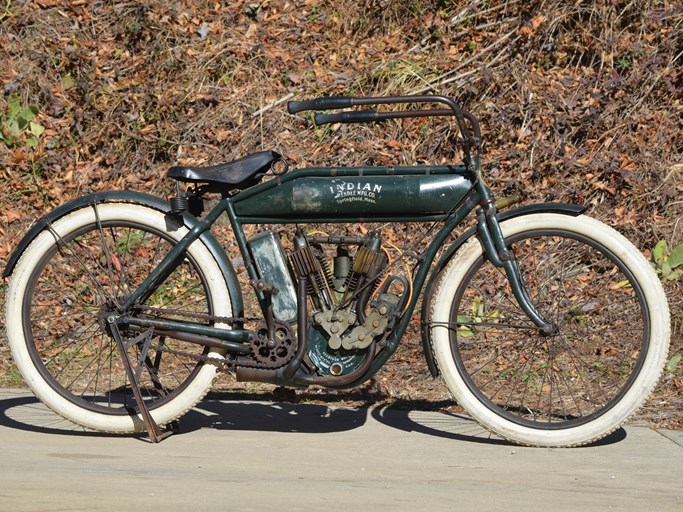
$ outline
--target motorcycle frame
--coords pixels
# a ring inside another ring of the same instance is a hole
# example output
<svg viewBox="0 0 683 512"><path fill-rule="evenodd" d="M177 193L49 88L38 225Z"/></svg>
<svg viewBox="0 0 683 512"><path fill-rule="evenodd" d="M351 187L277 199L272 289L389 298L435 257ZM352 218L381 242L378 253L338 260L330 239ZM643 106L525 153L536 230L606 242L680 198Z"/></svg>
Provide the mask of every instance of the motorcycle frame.
<svg viewBox="0 0 683 512"><path fill-rule="evenodd" d="M222 340L215 345L237 354L249 353L246 343L252 333L238 325L229 330L187 321L150 320L131 317L124 313L147 299L183 259L189 246L204 234L223 214L227 216L251 282L262 279L253 260L243 225L286 224L386 222L394 223L417 222L440 222L441 226L421 255L413 280L413 292L408 304L388 338L383 350L379 351L369 367L362 376L339 387L353 387L371 378L396 350L414 312L420 295L439 250L450 235L470 213L476 210L477 221L476 232L484 248L486 256L493 264L504 269L508 277L512 291L520 306L539 329L552 333L552 327L535 308L525 289L519 268L513 255L507 248L498 221L493 193L479 177L478 164L474 173L463 167L448 168L452 173L464 176L471 180L472 186L448 212L441 214L423 214L408 211L405 215L356 216L330 213L323 205L314 219L284 211L281 217L240 216L236 211L236 206L242 200L255 194L254 189L278 186L278 177L233 195L226 195L201 219L189 231L120 307L120 322L145 327L152 327ZM290 180L297 180L312 176L331 180L340 176L353 178L372 176L402 176L408 179L445 171L442 167L422 166L406 168L347 168L343 169L327 168L295 170L288 174ZM267 313L267 301L263 292L255 290L265 319ZM307 307L299 295L299 318L305 318L300 312ZM297 289L302 286L299 281Z"/></svg>

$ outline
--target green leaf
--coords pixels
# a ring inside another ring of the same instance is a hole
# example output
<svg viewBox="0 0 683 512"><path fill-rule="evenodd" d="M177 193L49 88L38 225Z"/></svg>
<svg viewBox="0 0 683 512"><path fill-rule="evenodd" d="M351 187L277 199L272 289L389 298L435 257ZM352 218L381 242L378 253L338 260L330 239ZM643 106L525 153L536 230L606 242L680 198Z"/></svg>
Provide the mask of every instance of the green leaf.
<svg viewBox="0 0 683 512"><path fill-rule="evenodd" d="M680 354L675 354L669 361L666 368L668 373L674 373L678 364L681 360L683 356Z"/></svg>
<svg viewBox="0 0 683 512"><path fill-rule="evenodd" d="M481 318L483 318L485 313L485 307L484 300L480 297L478 297L473 300L471 308L473 317L477 321L481 321Z"/></svg>
<svg viewBox="0 0 683 512"><path fill-rule="evenodd" d="M25 118L21 115L16 118L16 125L19 133L24 131L27 130L29 125L30 121Z"/></svg>
<svg viewBox="0 0 683 512"><path fill-rule="evenodd" d="M31 121L38 115L39 111L38 107L34 104L30 104L26 106L19 117L27 124Z"/></svg>
<svg viewBox="0 0 683 512"><path fill-rule="evenodd" d="M15 116L16 117L11 117L7 122L7 127L9 130L10 134L15 135L19 135L22 131L19 126L19 121L18 123L19 118Z"/></svg>
<svg viewBox="0 0 683 512"><path fill-rule="evenodd" d="M674 248L671 252L668 259L668 262L671 268L675 268L683 264L683 243Z"/></svg>
<svg viewBox="0 0 683 512"><path fill-rule="evenodd" d="M654 262L658 262L662 260L668 251L668 246L666 240L660 240L656 245L652 253L652 257Z"/></svg>
<svg viewBox="0 0 683 512"><path fill-rule="evenodd" d="M666 278L667 280L672 281L676 280L677 279L682 275L683 275L683 269L676 269L671 272Z"/></svg>
<svg viewBox="0 0 683 512"><path fill-rule="evenodd" d="M73 87L74 85L74 81L71 75L72 74L66 74L61 80L61 84L63 89L67 90Z"/></svg>
<svg viewBox="0 0 683 512"><path fill-rule="evenodd" d="M26 145L30 148L35 148L38 144L38 138L31 134L28 134L26 138Z"/></svg>
<svg viewBox="0 0 683 512"><path fill-rule="evenodd" d="M14 93L8 99L8 118L11 119L16 118L19 113L20 109L20 99L18 94Z"/></svg>
<svg viewBox="0 0 683 512"><path fill-rule="evenodd" d="M469 326L461 326L457 328L457 334L463 337L468 337L474 334ZM468 316L464 315L457 315L457 322L472 323L472 318Z"/></svg>
<svg viewBox="0 0 683 512"><path fill-rule="evenodd" d="M31 134L38 138L42 135L45 130L45 127L44 127L38 123L30 122L29 125L29 130Z"/></svg>
<svg viewBox="0 0 683 512"><path fill-rule="evenodd" d="M672 271L671 267L667 261L663 261L661 265L661 272L663 277L666 278L671 275Z"/></svg>

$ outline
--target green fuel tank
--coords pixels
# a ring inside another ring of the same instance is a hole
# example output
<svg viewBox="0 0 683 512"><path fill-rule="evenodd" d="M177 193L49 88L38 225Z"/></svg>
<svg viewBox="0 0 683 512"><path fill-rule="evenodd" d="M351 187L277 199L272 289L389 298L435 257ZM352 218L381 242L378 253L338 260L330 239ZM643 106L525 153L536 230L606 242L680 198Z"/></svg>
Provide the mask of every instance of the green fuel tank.
<svg viewBox="0 0 683 512"><path fill-rule="evenodd" d="M473 186L473 180L463 167L446 166L442 167L360 168L333 169L329 168L297 170L272 179L235 196L233 201L237 215L241 217L267 217L290 216L314 219L321 217L329 218L337 216L369 219L373 217L439 215L447 212L467 195Z"/></svg>

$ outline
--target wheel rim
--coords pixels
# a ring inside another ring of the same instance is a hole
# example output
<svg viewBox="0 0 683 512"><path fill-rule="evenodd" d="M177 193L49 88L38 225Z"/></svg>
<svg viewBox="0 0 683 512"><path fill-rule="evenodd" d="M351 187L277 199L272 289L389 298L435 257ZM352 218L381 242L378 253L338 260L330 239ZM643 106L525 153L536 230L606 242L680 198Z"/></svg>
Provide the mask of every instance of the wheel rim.
<svg viewBox="0 0 683 512"><path fill-rule="evenodd" d="M104 221L90 224L70 233L44 255L30 279L22 308L24 331L30 356L41 375L61 396L83 408L95 412L127 416L137 409L116 344L104 327L103 317L105 312L124 300L142 281L176 242L168 235L147 225L126 221ZM167 403L180 393L193 380L202 365L198 360L176 352L204 355L208 352L206 348L177 340L152 336L148 356L141 368L141 386L147 407L152 410ZM186 311L192 313L211 314L212 309L206 280L192 257L188 254L183 262L146 302L146 306ZM129 349L128 354L135 366L142 342ZM124 342L139 337L144 338L144 333L123 331Z"/></svg>
<svg viewBox="0 0 683 512"><path fill-rule="evenodd" d="M458 328L450 330L451 349L456 366L466 385L479 401L498 415L519 425L545 430L571 428L594 420L614 407L631 387L645 361L650 333L649 317L643 293L632 274L610 250L595 241L576 233L555 229L527 231L508 238L506 242L514 249L533 302L549 320L558 326L559 332L553 336L542 336L517 305L509 289L504 273L481 256L468 272L457 292L450 316L458 321Z"/></svg>

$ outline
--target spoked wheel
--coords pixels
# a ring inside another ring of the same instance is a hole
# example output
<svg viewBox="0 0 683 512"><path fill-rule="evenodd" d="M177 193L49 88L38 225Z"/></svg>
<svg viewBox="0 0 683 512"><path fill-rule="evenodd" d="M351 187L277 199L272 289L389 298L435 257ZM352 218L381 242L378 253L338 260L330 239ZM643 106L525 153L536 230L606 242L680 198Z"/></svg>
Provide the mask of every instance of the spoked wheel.
<svg viewBox="0 0 683 512"><path fill-rule="evenodd" d="M476 238L465 244L446 268L433 303L433 343L439 367L449 388L461 405L485 426L504 437L523 444L557 446L585 444L613 432L640 405L655 386L668 352L669 327L668 308L660 282L643 256L617 232L592 218L539 214L512 219L501 224L507 244L515 254L531 299L547 320L554 324L556 332L548 335L539 331L516 303L504 272L486 259Z"/></svg>
<svg viewBox="0 0 683 512"><path fill-rule="evenodd" d="M7 330L15 360L26 381L39 398L58 413L83 426L113 432L130 432L144 429L108 319L188 230L158 211L140 204L122 203L103 203L82 208L52 223L27 248L14 271L7 299ZM120 330L129 357L136 369L145 404L158 424L165 424L186 412L208 391L215 375L216 365L205 358L222 359L223 354L152 331L123 325ZM131 314L179 318L189 314L195 322L208 322L207 315L232 316L229 296L219 268L207 248L199 241L193 244L182 262L150 297Z"/></svg>

